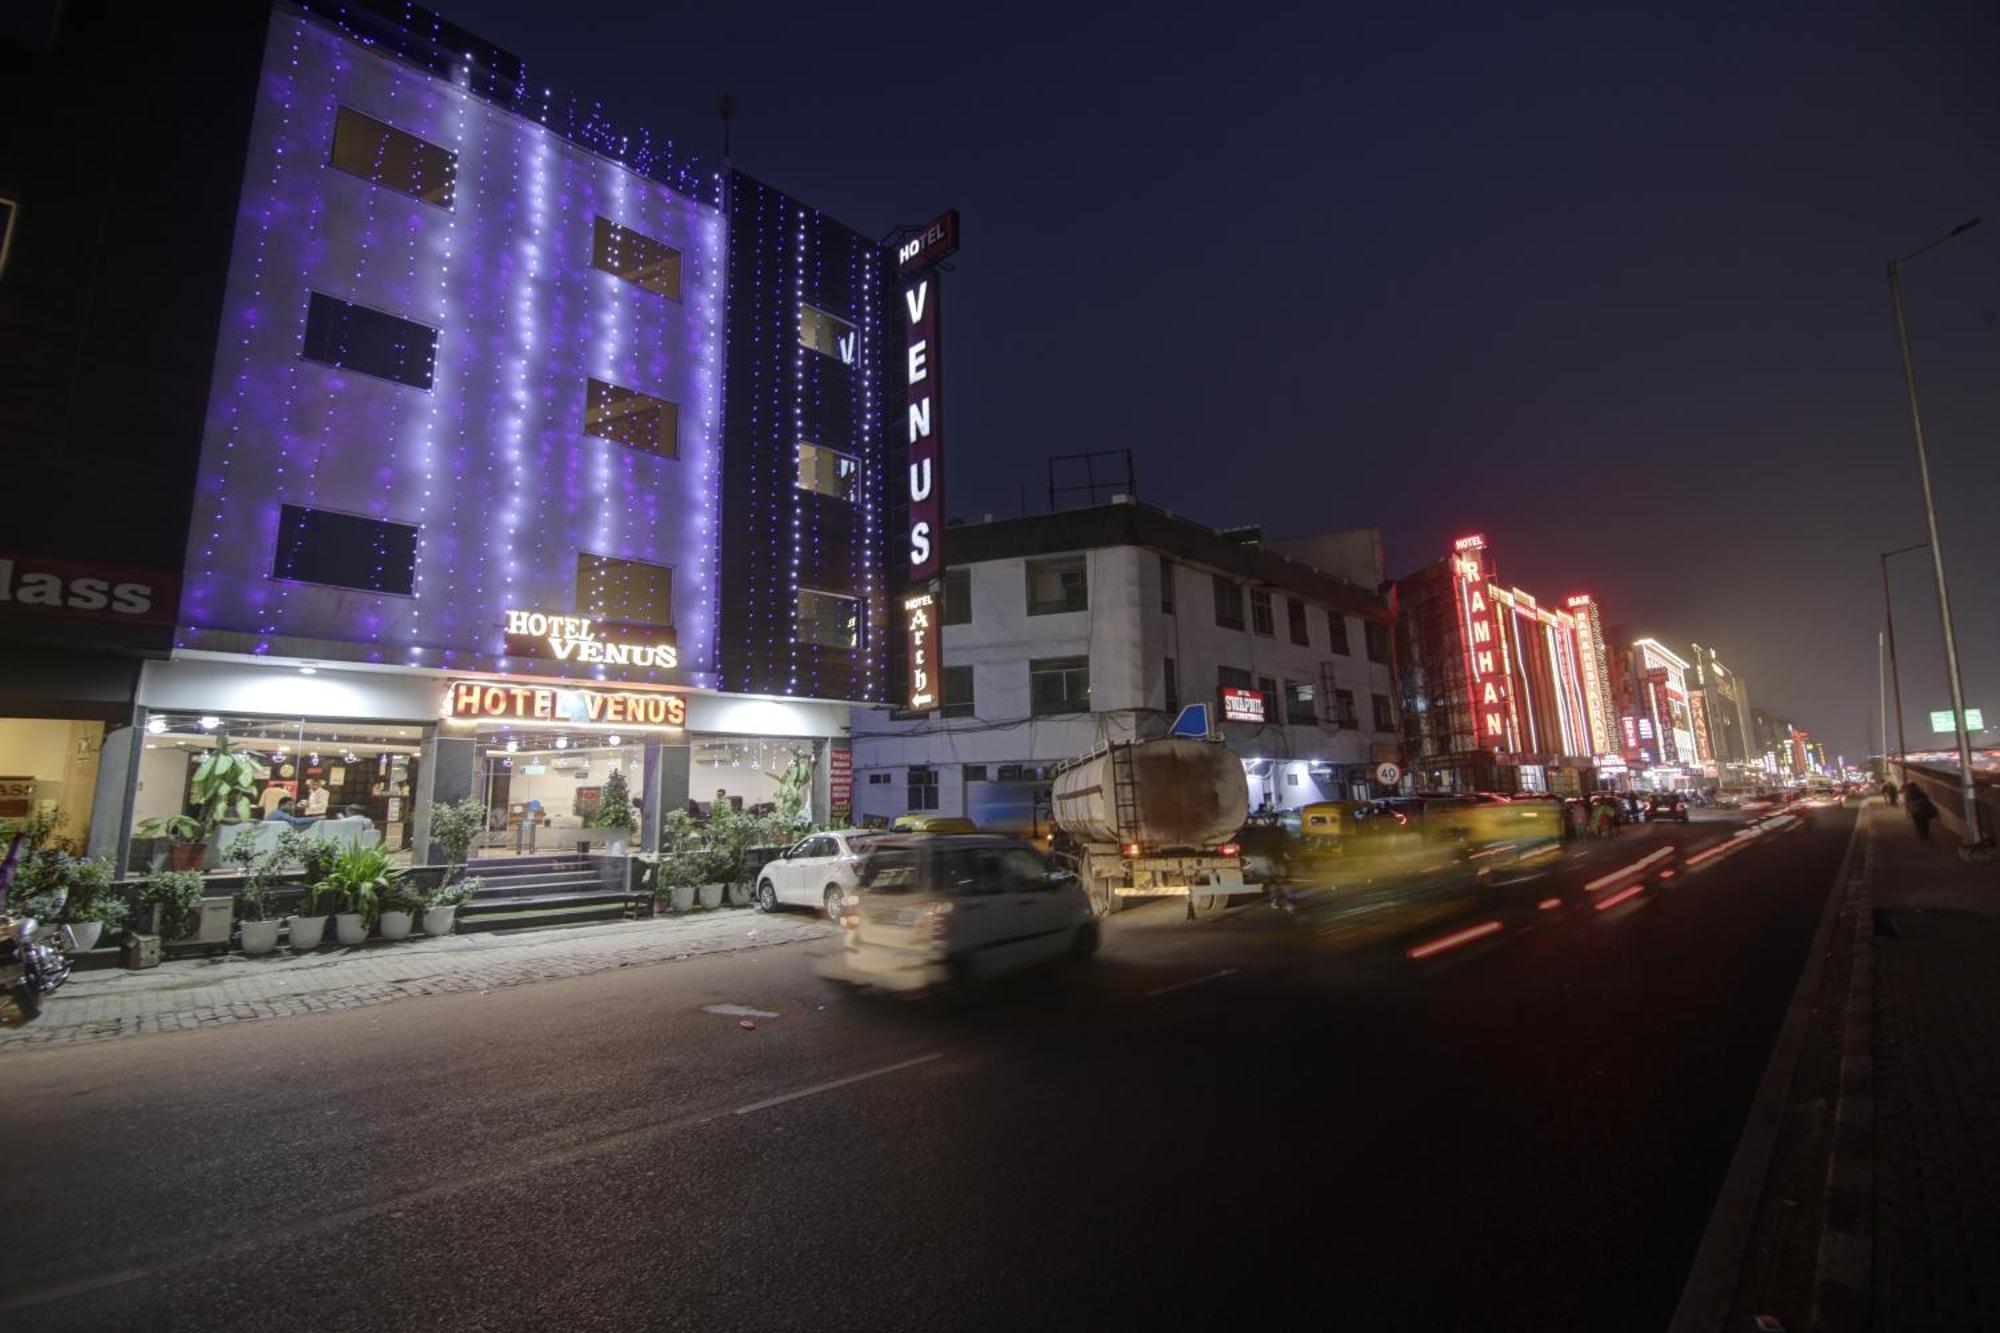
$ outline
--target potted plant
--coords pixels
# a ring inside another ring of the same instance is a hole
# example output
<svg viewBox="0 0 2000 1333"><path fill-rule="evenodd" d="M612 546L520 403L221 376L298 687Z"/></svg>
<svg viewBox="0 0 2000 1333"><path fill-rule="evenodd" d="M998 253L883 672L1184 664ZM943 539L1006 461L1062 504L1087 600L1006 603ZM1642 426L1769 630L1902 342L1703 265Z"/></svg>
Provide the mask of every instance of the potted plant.
<svg viewBox="0 0 2000 1333"><path fill-rule="evenodd" d="M435 889L423 899L422 927L427 936L440 937L452 933L455 926L455 913L458 908L471 900L483 884L477 877L463 877Z"/></svg>
<svg viewBox="0 0 2000 1333"><path fill-rule="evenodd" d="M309 952L319 948L323 940L327 919L327 906L330 896L324 879L309 879L305 882L303 895L297 909L288 921L289 942L293 950L300 953Z"/></svg>
<svg viewBox="0 0 2000 1333"><path fill-rule="evenodd" d="M704 906L721 906L726 898L734 905L749 905L748 884L744 864L748 849L758 840L763 826L760 820L736 810L730 804L718 802L708 822L707 833L713 889L712 899L707 885L703 891Z"/></svg>
<svg viewBox="0 0 2000 1333"><path fill-rule="evenodd" d="M200 868L205 854L202 825L197 819L184 813L170 816L156 816L140 821L135 830L138 836L146 838L167 838L169 845L165 865L172 870L195 870Z"/></svg>
<svg viewBox="0 0 2000 1333"><path fill-rule="evenodd" d="M337 938L342 945L355 946L364 941L382 909L385 897L398 888L407 873L405 869L391 864L388 853L380 847L363 847L351 845L338 850L330 874L321 883L333 897Z"/></svg>
<svg viewBox="0 0 2000 1333"><path fill-rule="evenodd" d="M425 898L409 886L407 881L399 878L391 882L381 893L379 925L382 937L386 940L400 940L408 937L414 925L415 913L424 909Z"/></svg>
<svg viewBox="0 0 2000 1333"><path fill-rule="evenodd" d="M708 874L707 859L700 850L690 850L662 857L655 869L655 899L665 899L670 910L677 913L689 912L696 905L700 889Z"/></svg>
<svg viewBox="0 0 2000 1333"><path fill-rule="evenodd" d="M430 839L443 851L445 862L444 884L457 879L471 848L481 834L486 831L487 809L484 802L475 796L434 807L431 814Z"/></svg>
<svg viewBox="0 0 2000 1333"><path fill-rule="evenodd" d="M636 824L636 813L631 803L628 784L622 770L613 769L606 778L596 810L591 819L593 825L607 830L607 849L614 854L623 854Z"/></svg>
<svg viewBox="0 0 2000 1333"><path fill-rule="evenodd" d="M189 870L168 870L152 872L141 884L137 892L140 908L147 925L146 933L157 935L165 941L180 940L192 934L198 924L204 881L200 872Z"/></svg>
<svg viewBox="0 0 2000 1333"><path fill-rule="evenodd" d="M127 906L111 892L114 869L106 858L73 858L65 856L60 870L67 893L60 919L69 932L72 950L82 952L95 948L104 927L122 924L128 914Z"/></svg>

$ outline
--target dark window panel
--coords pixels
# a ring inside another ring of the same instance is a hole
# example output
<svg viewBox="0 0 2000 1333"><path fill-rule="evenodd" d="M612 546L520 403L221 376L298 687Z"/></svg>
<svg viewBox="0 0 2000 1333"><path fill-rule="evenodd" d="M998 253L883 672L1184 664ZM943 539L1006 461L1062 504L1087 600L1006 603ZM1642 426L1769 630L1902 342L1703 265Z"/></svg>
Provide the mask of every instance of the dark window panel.
<svg viewBox="0 0 2000 1333"><path fill-rule="evenodd" d="M273 578L404 596L413 595L418 526L284 504L272 570Z"/></svg>
<svg viewBox="0 0 2000 1333"><path fill-rule="evenodd" d="M433 385L438 332L428 326L314 291L311 295L302 353L307 359L427 390Z"/></svg>

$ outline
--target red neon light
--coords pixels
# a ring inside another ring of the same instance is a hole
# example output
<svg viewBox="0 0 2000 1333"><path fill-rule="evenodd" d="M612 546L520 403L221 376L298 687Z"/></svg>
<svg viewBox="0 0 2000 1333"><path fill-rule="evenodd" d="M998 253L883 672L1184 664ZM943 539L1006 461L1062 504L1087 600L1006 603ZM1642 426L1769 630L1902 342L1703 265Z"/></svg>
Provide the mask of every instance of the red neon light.
<svg viewBox="0 0 2000 1333"><path fill-rule="evenodd" d="M1484 548L1484 535L1474 534L1457 539L1454 543L1453 548L1454 552L1463 552L1469 550Z"/></svg>
<svg viewBox="0 0 2000 1333"><path fill-rule="evenodd" d="M1558 897L1552 897L1542 900L1538 905L1539 909L1545 911L1557 910L1562 904L1562 900Z"/></svg>
<svg viewBox="0 0 2000 1333"><path fill-rule="evenodd" d="M1499 921L1492 920L1408 950L1406 956L1413 960L1430 956L1500 931L1503 927Z"/></svg>
<svg viewBox="0 0 2000 1333"><path fill-rule="evenodd" d="M1565 605L1569 608L1576 608L1592 604L1592 597L1587 594L1576 594L1566 598Z"/></svg>
<svg viewBox="0 0 2000 1333"><path fill-rule="evenodd" d="M1596 904L1595 911L1602 912L1630 899L1644 890L1646 884L1642 881Z"/></svg>

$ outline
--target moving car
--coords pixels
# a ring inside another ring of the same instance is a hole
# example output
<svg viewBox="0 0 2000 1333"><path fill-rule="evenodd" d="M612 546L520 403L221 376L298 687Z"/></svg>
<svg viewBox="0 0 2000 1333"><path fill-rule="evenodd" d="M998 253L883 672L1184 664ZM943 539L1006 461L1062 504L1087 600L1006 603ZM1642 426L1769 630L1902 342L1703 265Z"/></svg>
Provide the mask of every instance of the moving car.
<svg viewBox="0 0 2000 1333"><path fill-rule="evenodd" d="M831 921L839 922L842 898L854 887L861 855L870 841L883 835L878 831L853 829L809 834L759 871L754 899L759 910L772 912L785 905L822 909Z"/></svg>
<svg viewBox="0 0 2000 1333"><path fill-rule="evenodd" d="M1028 842L994 835L887 835L871 840L861 860L855 889L843 903L841 945L820 960L821 974L835 981L909 991L978 981L1063 957L1089 958L1098 947L1098 923L1079 881Z"/></svg>
<svg viewBox="0 0 2000 1333"><path fill-rule="evenodd" d="M1685 823L1689 821L1688 807L1685 798L1677 793L1664 792L1654 794L1648 799L1644 817L1646 821L1675 820Z"/></svg>

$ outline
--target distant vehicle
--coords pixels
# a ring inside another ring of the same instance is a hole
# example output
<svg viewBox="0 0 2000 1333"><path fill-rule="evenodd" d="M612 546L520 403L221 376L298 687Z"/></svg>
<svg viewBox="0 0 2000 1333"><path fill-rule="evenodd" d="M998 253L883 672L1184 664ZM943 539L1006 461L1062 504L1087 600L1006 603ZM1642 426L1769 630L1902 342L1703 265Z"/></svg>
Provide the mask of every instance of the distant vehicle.
<svg viewBox="0 0 2000 1333"><path fill-rule="evenodd" d="M872 841L860 861L856 885L842 903L840 948L820 960L820 973L832 981L914 992L945 984L968 984L1066 957L1088 959L1098 950L1099 926L1088 899L1075 875L1027 842L993 835L887 835Z"/></svg>
<svg viewBox="0 0 2000 1333"><path fill-rule="evenodd" d="M980 831L975 822L968 818L912 812L895 817L890 826L897 831L939 833L971 833Z"/></svg>
<svg viewBox="0 0 2000 1333"><path fill-rule="evenodd" d="M872 840L886 835L878 831L853 829L807 835L759 871L754 899L759 910L770 912L786 905L822 909L831 921L839 922L843 897L855 886L860 855Z"/></svg>
<svg viewBox="0 0 2000 1333"><path fill-rule="evenodd" d="M1677 793L1663 792L1649 797L1644 814L1646 822L1668 820L1686 823L1689 819L1688 806L1684 797Z"/></svg>

